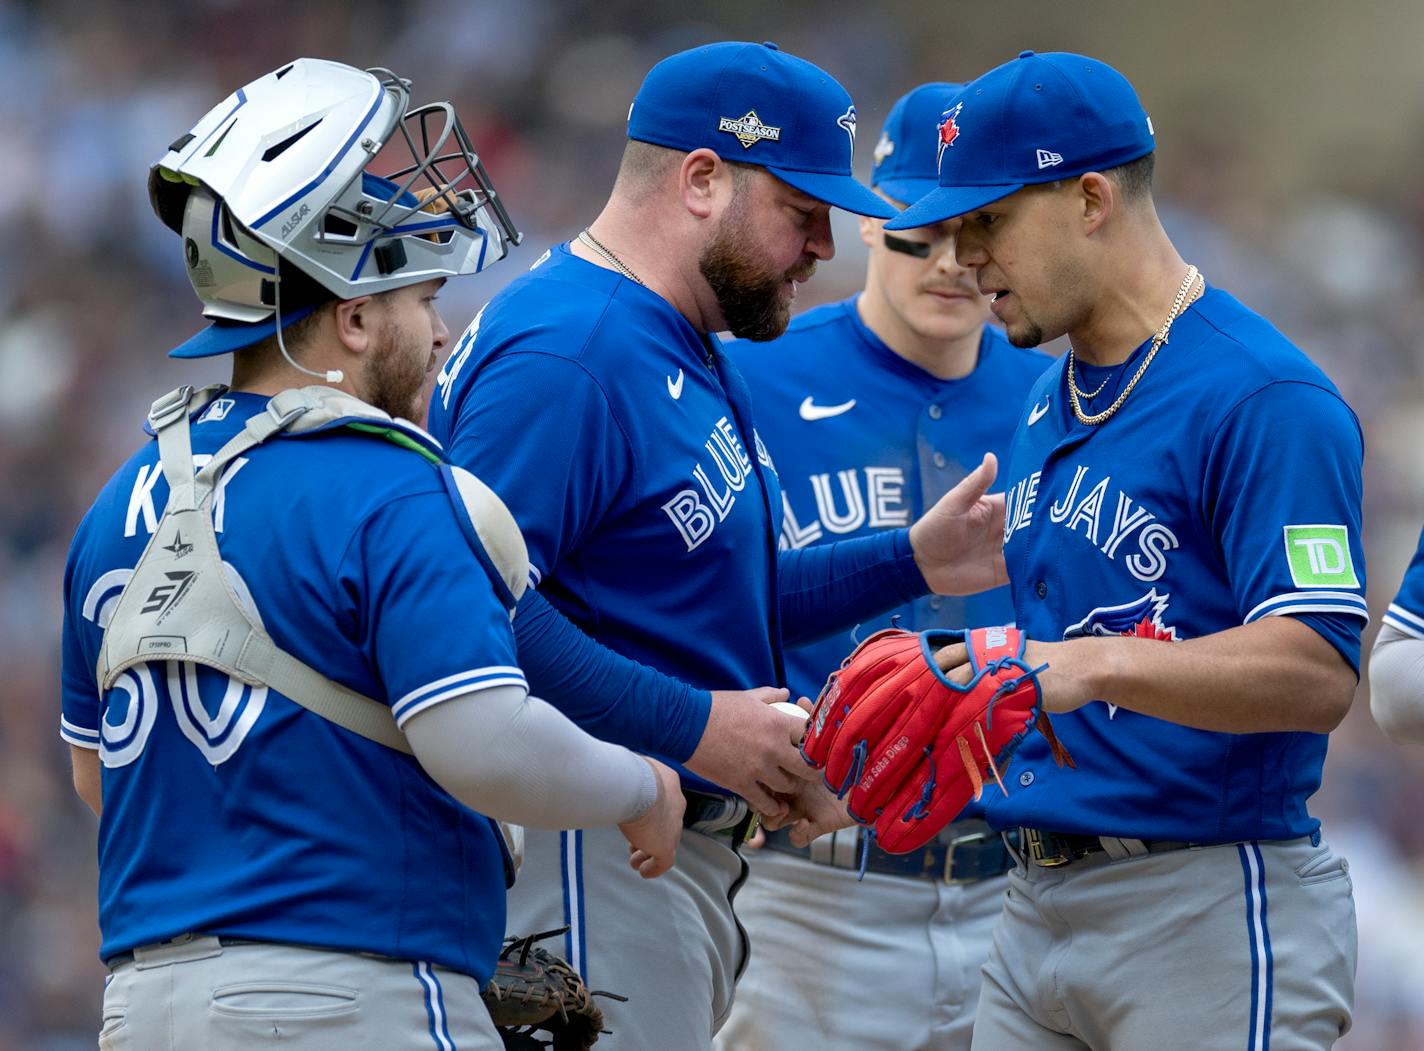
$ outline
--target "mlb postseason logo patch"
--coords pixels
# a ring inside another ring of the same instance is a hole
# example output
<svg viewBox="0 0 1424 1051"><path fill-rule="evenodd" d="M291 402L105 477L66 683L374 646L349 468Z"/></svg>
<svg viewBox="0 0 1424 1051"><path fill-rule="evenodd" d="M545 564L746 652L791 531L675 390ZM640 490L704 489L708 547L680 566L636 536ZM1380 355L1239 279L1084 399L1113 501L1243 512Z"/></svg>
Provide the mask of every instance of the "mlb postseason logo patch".
<svg viewBox="0 0 1424 1051"><path fill-rule="evenodd" d="M894 153L895 145L883 129L881 135L873 151L874 166L879 167L888 157Z"/></svg>
<svg viewBox="0 0 1424 1051"><path fill-rule="evenodd" d="M770 126L763 123L754 110L750 110L740 118L723 117L719 119L718 130L734 135L746 150L760 141L779 141L782 129L777 126Z"/></svg>
<svg viewBox="0 0 1424 1051"><path fill-rule="evenodd" d="M1346 525L1311 524L1307 525L1288 525L1284 527L1284 539L1287 557L1293 582L1298 587L1338 587L1359 588L1359 581L1353 566Z"/></svg>

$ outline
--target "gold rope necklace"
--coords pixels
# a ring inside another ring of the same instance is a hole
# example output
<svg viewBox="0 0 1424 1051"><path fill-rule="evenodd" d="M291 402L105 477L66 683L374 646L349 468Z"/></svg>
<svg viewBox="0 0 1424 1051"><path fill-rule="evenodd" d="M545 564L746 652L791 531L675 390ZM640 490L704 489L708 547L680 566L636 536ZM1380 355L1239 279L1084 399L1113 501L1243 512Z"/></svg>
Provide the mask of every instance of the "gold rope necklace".
<svg viewBox="0 0 1424 1051"><path fill-rule="evenodd" d="M1167 342L1171 327L1197 285L1200 273L1196 265L1190 265L1177 294L1170 312L1161 328L1153 335L1151 345L1141 364L1127 385L1111 405L1102 412L1092 415L1085 414L1081 406L1082 401L1089 400L1101 392L1107 383L1107 379L1094 391L1088 394L1078 387L1075 374L1075 355L1071 346L1068 353L1067 374L1071 408L1079 423L1091 426L1101 424L1118 411L1143 375L1162 345Z"/></svg>

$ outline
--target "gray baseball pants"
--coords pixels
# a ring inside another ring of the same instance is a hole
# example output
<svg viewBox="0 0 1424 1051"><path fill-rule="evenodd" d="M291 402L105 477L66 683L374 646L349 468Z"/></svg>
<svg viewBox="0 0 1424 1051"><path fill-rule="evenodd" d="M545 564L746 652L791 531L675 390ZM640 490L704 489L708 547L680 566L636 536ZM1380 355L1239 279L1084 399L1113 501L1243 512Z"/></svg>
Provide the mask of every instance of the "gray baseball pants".
<svg viewBox="0 0 1424 1051"><path fill-rule="evenodd" d="M1356 952L1355 913L1347 862L1323 844L1303 839L1191 848L1112 860L1098 853L1054 869L1025 865L1009 875L1009 889L987 962L972 1047L974 1051L1319 1051L1330 1048L1351 1023Z"/></svg>
<svg viewBox="0 0 1424 1051"><path fill-rule="evenodd" d="M291 1051L502 1051L502 1042L481 999L476 978L429 964L265 943L224 944L209 936L135 950L134 960L115 966L105 987L100 1051L247 1051L271 1047Z"/></svg>

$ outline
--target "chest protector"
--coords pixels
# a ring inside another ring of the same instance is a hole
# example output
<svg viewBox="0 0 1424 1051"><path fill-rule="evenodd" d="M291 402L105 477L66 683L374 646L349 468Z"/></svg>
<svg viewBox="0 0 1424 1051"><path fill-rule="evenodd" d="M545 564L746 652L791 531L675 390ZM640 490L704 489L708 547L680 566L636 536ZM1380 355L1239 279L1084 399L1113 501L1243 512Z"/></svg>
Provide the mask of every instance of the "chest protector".
<svg viewBox="0 0 1424 1051"><path fill-rule="evenodd" d="M133 571L104 632L96 669L101 692L109 690L122 671L143 662L175 660L207 665L249 685L270 687L304 708L359 735L406 754L412 753L388 706L337 683L279 647L238 598L221 559L213 526L212 500L223 469L236 458L282 432L296 435L339 426L395 442L439 464L441 460L428 436L349 395L321 385L280 392L195 474L189 422L226 388L216 386L198 390L185 386L157 400L149 413L170 495L159 524ZM447 466L473 531L470 541L495 590L511 614L527 583L527 549L513 517L494 493L466 470Z"/></svg>

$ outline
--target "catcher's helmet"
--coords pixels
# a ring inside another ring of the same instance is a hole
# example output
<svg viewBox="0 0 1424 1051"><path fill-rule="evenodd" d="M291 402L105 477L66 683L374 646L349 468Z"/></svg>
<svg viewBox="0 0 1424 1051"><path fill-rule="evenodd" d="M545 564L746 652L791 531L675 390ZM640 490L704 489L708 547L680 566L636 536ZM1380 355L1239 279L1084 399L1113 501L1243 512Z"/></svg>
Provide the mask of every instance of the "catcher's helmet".
<svg viewBox="0 0 1424 1051"><path fill-rule="evenodd" d="M173 351L178 357L224 353L274 333L277 304L281 301L283 324L295 319L300 299L277 287L279 260L284 274L294 269L337 298L354 298L434 278L477 272L497 261L520 239L449 101L409 108L409 82L383 69L364 71L333 61L299 59L245 86L209 112L152 167L149 180L150 198L160 219L183 238L188 275L214 327Z"/></svg>

